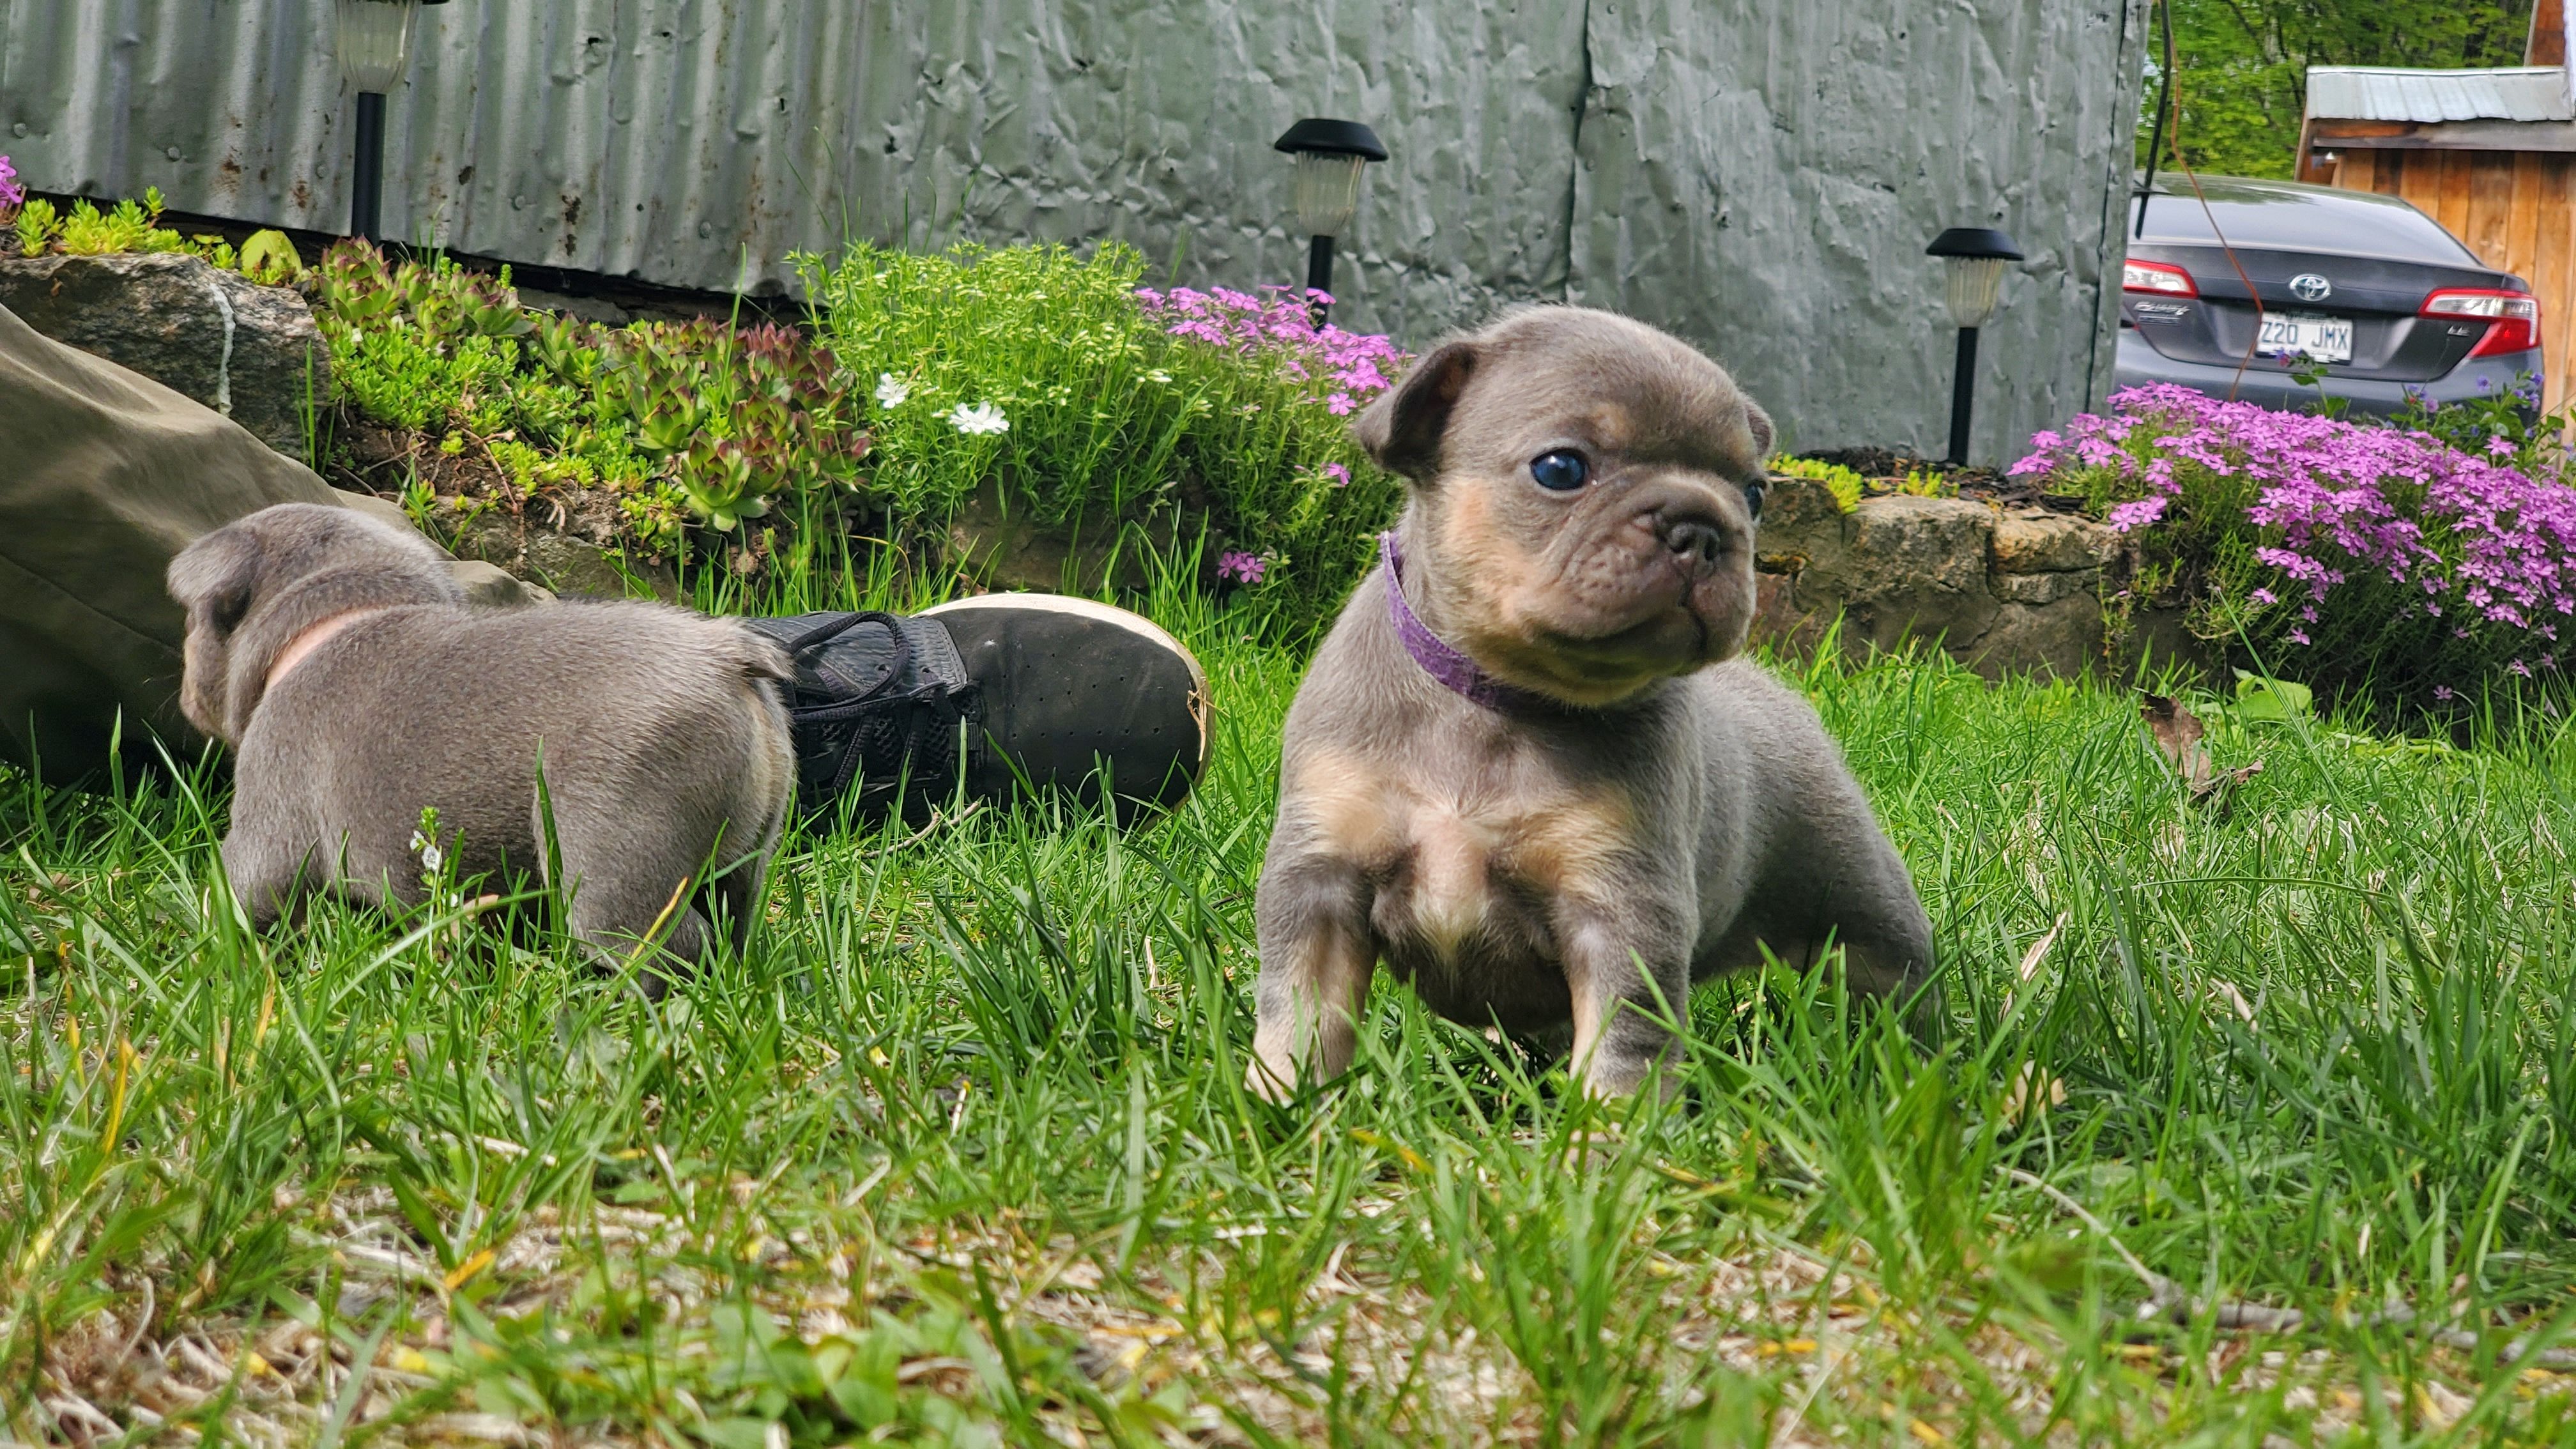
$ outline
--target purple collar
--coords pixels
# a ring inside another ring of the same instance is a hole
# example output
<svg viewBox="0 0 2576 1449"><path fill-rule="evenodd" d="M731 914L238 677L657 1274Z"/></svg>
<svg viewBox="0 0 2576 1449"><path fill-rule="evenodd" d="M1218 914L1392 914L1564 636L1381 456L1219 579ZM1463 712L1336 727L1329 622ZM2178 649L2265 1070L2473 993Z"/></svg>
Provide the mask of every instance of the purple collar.
<svg viewBox="0 0 2576 1449"><path fill-rule="evenodd" d="M1390 618L1398 638L1409 655L1435 681L1478 706L1502 712L1561 706L1544 696L1494 678L1463 653L1442 640L1413 613L1403 594L1402 549L1397 533L1390 531L1380 534L1381 558L1385 569Z"/></svg>

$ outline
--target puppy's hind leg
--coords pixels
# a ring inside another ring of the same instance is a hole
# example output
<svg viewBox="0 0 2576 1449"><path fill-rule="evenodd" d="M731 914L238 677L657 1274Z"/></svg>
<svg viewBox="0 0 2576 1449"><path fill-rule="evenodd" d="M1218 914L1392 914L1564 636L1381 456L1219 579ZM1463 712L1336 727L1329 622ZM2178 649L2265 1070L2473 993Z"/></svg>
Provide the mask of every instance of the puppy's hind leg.
<svg viewBox="0 0 2576 1449"><path fill-rule="evenodd" d="M745 702L751 718L747 767L738 779L719 840L719 855L727 858L712 887L716 906L725 916L727 938L738 956L746 950L752 929L765 910L767 875L795 807L796 759L787 719L769 679L788 676L758 675L746 685Z"/></svg>
<svg viewBox="0 0 2576 1449"><path fill-rule="evenodd" d="M566 921L572 934L597 954L603 967L614 970L640 958L644 988L657 996L674 970L690 967L702 959L712 939L707 920L691 903L701 862L680 860L666 851L637 848L636 842L559 813L554 856L547 863L548 885L567 899Z"/></svg>
<svg viewBox="0 0 2576 1449"><path fill-rule="evenodd" d="M1379 949L1366 923L1364 887L1356 869L1343 861L1308 859L1271 865L1259 886L1256 910L1261 967L1257 984L1254 1059L1247 1070L1246 1089L1275 1103L1286 1103L1301 1082L1325 1082L1349 1070Z"/></svg>
<svg viewBox="0 0 2576 1449"><path fill-rule="evenodd" d="M265 929L285 917L300 920L306 897L317 883L311 868L317 848L311 840L299 840L273 822L241 817L237 809L237 819L220 847L228 887L255 927Z"/></svg>
<svg viewBox="0 0 2576 1449"><path fill-rule="evenodd" d="M1757 939L1787 964L1804 969L1824 953L1829 941L1840 948L1845 981L1850 990L1905 1011L1908 1028L1927 1043L1938 1035L1943 1016L1930 921L1902 860L1853 789L1814 812L1809 827L1773 861L1755 895L1758 903L1716 954L1722 967L1750 965L1761 959Z"/></svg>
<svg viewBox="0 0 2576 1449"><path fill-rule="evenodd" d="M760 917L766 901L766 875L771 857L771 851L763 850L756 855L734 862L715 879L710 890L714 906L721 919L726 940L738 956L746 950L753 927Z"/></svg>

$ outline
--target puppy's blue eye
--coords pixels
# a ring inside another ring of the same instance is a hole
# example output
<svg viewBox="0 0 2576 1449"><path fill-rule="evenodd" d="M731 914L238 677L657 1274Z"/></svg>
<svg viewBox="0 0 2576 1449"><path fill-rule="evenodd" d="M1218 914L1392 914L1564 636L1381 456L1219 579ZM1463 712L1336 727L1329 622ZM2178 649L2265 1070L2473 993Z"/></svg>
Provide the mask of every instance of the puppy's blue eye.
<svg viewBox="0 0 2576 1449"><path fill-rule="evenodd" d="M1588 466L1582 455L1569 451L1560 450L1543 454L1529 464L1532 479L1540 486L1551 491L1566 492L1581 489L1588 479Z"/></svg>
<svg viewBox="0 0 2576 1449"><path fill-rule="evenodd" d="M1745 499L1749 515L1753 520L1758 521L1761 513L1765 490L1760 482L1745 485Z"/></svg>

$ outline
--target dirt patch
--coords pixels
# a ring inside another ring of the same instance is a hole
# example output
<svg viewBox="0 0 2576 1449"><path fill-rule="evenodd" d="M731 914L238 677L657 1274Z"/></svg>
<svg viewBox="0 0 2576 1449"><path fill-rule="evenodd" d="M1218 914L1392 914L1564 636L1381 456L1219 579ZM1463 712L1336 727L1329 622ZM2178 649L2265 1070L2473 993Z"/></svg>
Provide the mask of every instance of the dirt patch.
<svg viewBox="0 0 2576 1449"><path fill-rule="evenodd" d="M562 595L608 598L627 597L638 582L658 597L677 599L677 574L668 561L641 556L625 536L626 519L613 489L568 483L531 490L520 487L486 448L471 440L454 452L427 442L423 436L361 420L350 423L331 481L337 486L399 501L416 478L433 496L426 521L430 530L460 558L482 560ZM755 562L766 556L765 537L746 540L746 556Z"/></svg>

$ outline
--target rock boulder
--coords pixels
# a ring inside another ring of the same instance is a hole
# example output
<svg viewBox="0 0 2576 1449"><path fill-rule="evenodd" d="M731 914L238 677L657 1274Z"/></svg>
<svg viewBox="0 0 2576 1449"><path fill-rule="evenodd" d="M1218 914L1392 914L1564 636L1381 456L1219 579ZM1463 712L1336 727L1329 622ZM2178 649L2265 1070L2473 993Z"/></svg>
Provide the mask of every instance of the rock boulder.
<svg viewBox="0 0 2576 1449"><path fill-rule="evenodd" d="M328 351L303 296L290 289L257 285L195 257L167 253L100 256L51 255L0 260L0 303L39 332L130 369L226 414L273 449L301 460L305 455L303 415L306 403L327 404L333 397Z"/></svg>

